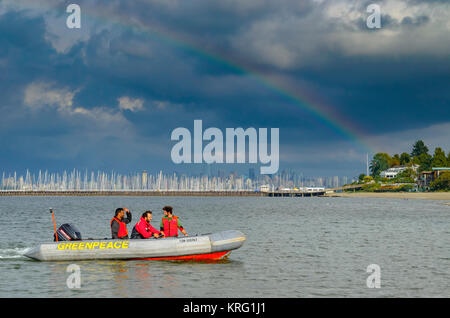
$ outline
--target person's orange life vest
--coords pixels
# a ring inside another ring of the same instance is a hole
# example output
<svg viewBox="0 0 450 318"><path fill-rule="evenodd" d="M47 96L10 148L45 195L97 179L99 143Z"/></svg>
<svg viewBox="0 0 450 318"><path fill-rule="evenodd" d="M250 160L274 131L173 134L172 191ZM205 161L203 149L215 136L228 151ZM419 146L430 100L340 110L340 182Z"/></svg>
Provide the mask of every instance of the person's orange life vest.
<svg viewBox="0 0 450 318"><path fill-rule="evenodd" d="M128 236L127 227L126 229L126 224L115 217L113 217L111 221L111 225L112 227L112 223L115 219L118 222L120 227L119 228L118 238L120 238Z"/></svg>
<svg viewBox="0 0 450 318"><path fill-rule="evenodd" d="M178 225L177 216L173 216L170 222L168 218L163 218L163 226L165 237L178 236Z"/></svg>

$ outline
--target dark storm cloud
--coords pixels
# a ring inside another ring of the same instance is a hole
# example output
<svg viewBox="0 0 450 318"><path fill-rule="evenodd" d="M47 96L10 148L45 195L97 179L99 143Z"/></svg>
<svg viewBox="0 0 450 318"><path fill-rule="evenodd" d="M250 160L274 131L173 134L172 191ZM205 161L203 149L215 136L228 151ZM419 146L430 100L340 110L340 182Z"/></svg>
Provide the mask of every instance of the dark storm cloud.
<svg viewBox="0 0 450 318"><path fill-rule="evenodd" d="M48 1L32 6L36 1L6 1L0 8L0 59L2 146L12 153L5 166L15 167L24 165L26 153L34 154L29 162L36 167L43 165L125 169L130 166L140 169L151 165L165 167L170 160L170 131L177 127L192 128L193 119L203 119L205 127L280 127L284 161L294 165L296 160L306 168L338 160L350 162L343 171L360 155L355 145L350 145L341 133L282 92L301 97L304 90L324 102L329 110L340 114L370 137L448 122L449 115L450 70L448 32L444 18L449 16L444 1L403 1L407 6L398 8L395 1L380 1L383 27L380 31L368 30L366 23L368 1L176 1L79 1L84 16L82 31L72 31L65 28L65 1ZM123 97L142 103L142 108L136 111L120 109L118 100ZM117 150L130 152L127 163L115 157ZM338 147L356 148L350 157ZM27 88L33 102L25 104ZM291 83L288 90L284 82Z"/></svg>

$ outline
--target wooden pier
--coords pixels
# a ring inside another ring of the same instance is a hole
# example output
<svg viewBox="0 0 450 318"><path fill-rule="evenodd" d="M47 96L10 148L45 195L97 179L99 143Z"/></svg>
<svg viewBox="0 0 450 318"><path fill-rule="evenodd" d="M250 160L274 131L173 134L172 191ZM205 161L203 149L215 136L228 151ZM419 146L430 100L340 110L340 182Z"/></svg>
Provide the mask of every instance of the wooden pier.
<svg viewBox="0 0 450 318"><path fill-rule="evenodd" d="M305 192L296 191L292 190L292 191L285 190L282 190L278 191L274 191L264 192L265 196L272 197L311 197L324 196L326 192L326 191Z"/></svg>

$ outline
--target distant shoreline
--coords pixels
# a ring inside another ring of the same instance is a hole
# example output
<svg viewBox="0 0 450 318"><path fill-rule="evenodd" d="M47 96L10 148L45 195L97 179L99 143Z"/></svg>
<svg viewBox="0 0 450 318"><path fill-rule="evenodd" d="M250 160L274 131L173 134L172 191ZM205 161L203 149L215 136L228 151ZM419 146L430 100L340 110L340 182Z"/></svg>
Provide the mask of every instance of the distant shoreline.
<svg viewBox="0 0 450 318"><path fill-rule="evenodd" d="M0 191L0 196L184 196L217 197L301 197L324 196L325 191L315 192L305 192L273 191L269 192L244 190L238 191L157 191L140 190L130 191L112 191L108 190L102 191L85 191L81 190L77 191L72 190L66 191L25 191L10 190L6 191Z"/></svg>
<svg viewBox="0 0 450 318"><path fill-rule="evenodd" d="M147 196L174 196L219 197L272 197L266 192L242 191L0 191L0 196L71 196L81 196L85 197L90 196L134 196L138 197ZM445 205L450 205L450 192L342 192L338 193L328 193L324 195L317 195L317 197L328 198L332 197L355 198L391 198L410 199L433 200L439 200L448 201Z"/></svg>
<svg viewBox="0 0 450 318"><path fill-rule="evenodd" d="M266 194L261 192L247 191L0 191L0 196L254 196L266 196Z"/></svg>
<svg viewBox="0 0 450 318"><path fill-rule="evenodd" d="M411 199L434 200L446 200L450 201L450 192L360 192L348 193L344 192L340 193L327 194L327 196L334 197L346 197L369 198L392 198Z"/></svg>

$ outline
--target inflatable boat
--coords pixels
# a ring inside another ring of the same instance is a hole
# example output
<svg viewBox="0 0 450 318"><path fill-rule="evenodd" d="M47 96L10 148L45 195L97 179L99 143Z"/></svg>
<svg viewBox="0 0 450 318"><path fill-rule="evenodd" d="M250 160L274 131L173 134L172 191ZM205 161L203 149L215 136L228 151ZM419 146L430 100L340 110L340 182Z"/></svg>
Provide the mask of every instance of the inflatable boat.
<svg viewBox="0 0 450 318"><path fill-rule="evenodd" d="M126 260L218 260L227 257L232 250L240 248L244 243L246 238L242 232L233 230L216 233L176 238L175 237L154 239L137 239L117 240L109 239L67 240L50 243L41 244L27 251L24 255L32 259L40 261L61 261L105 259Z"/></svg>

